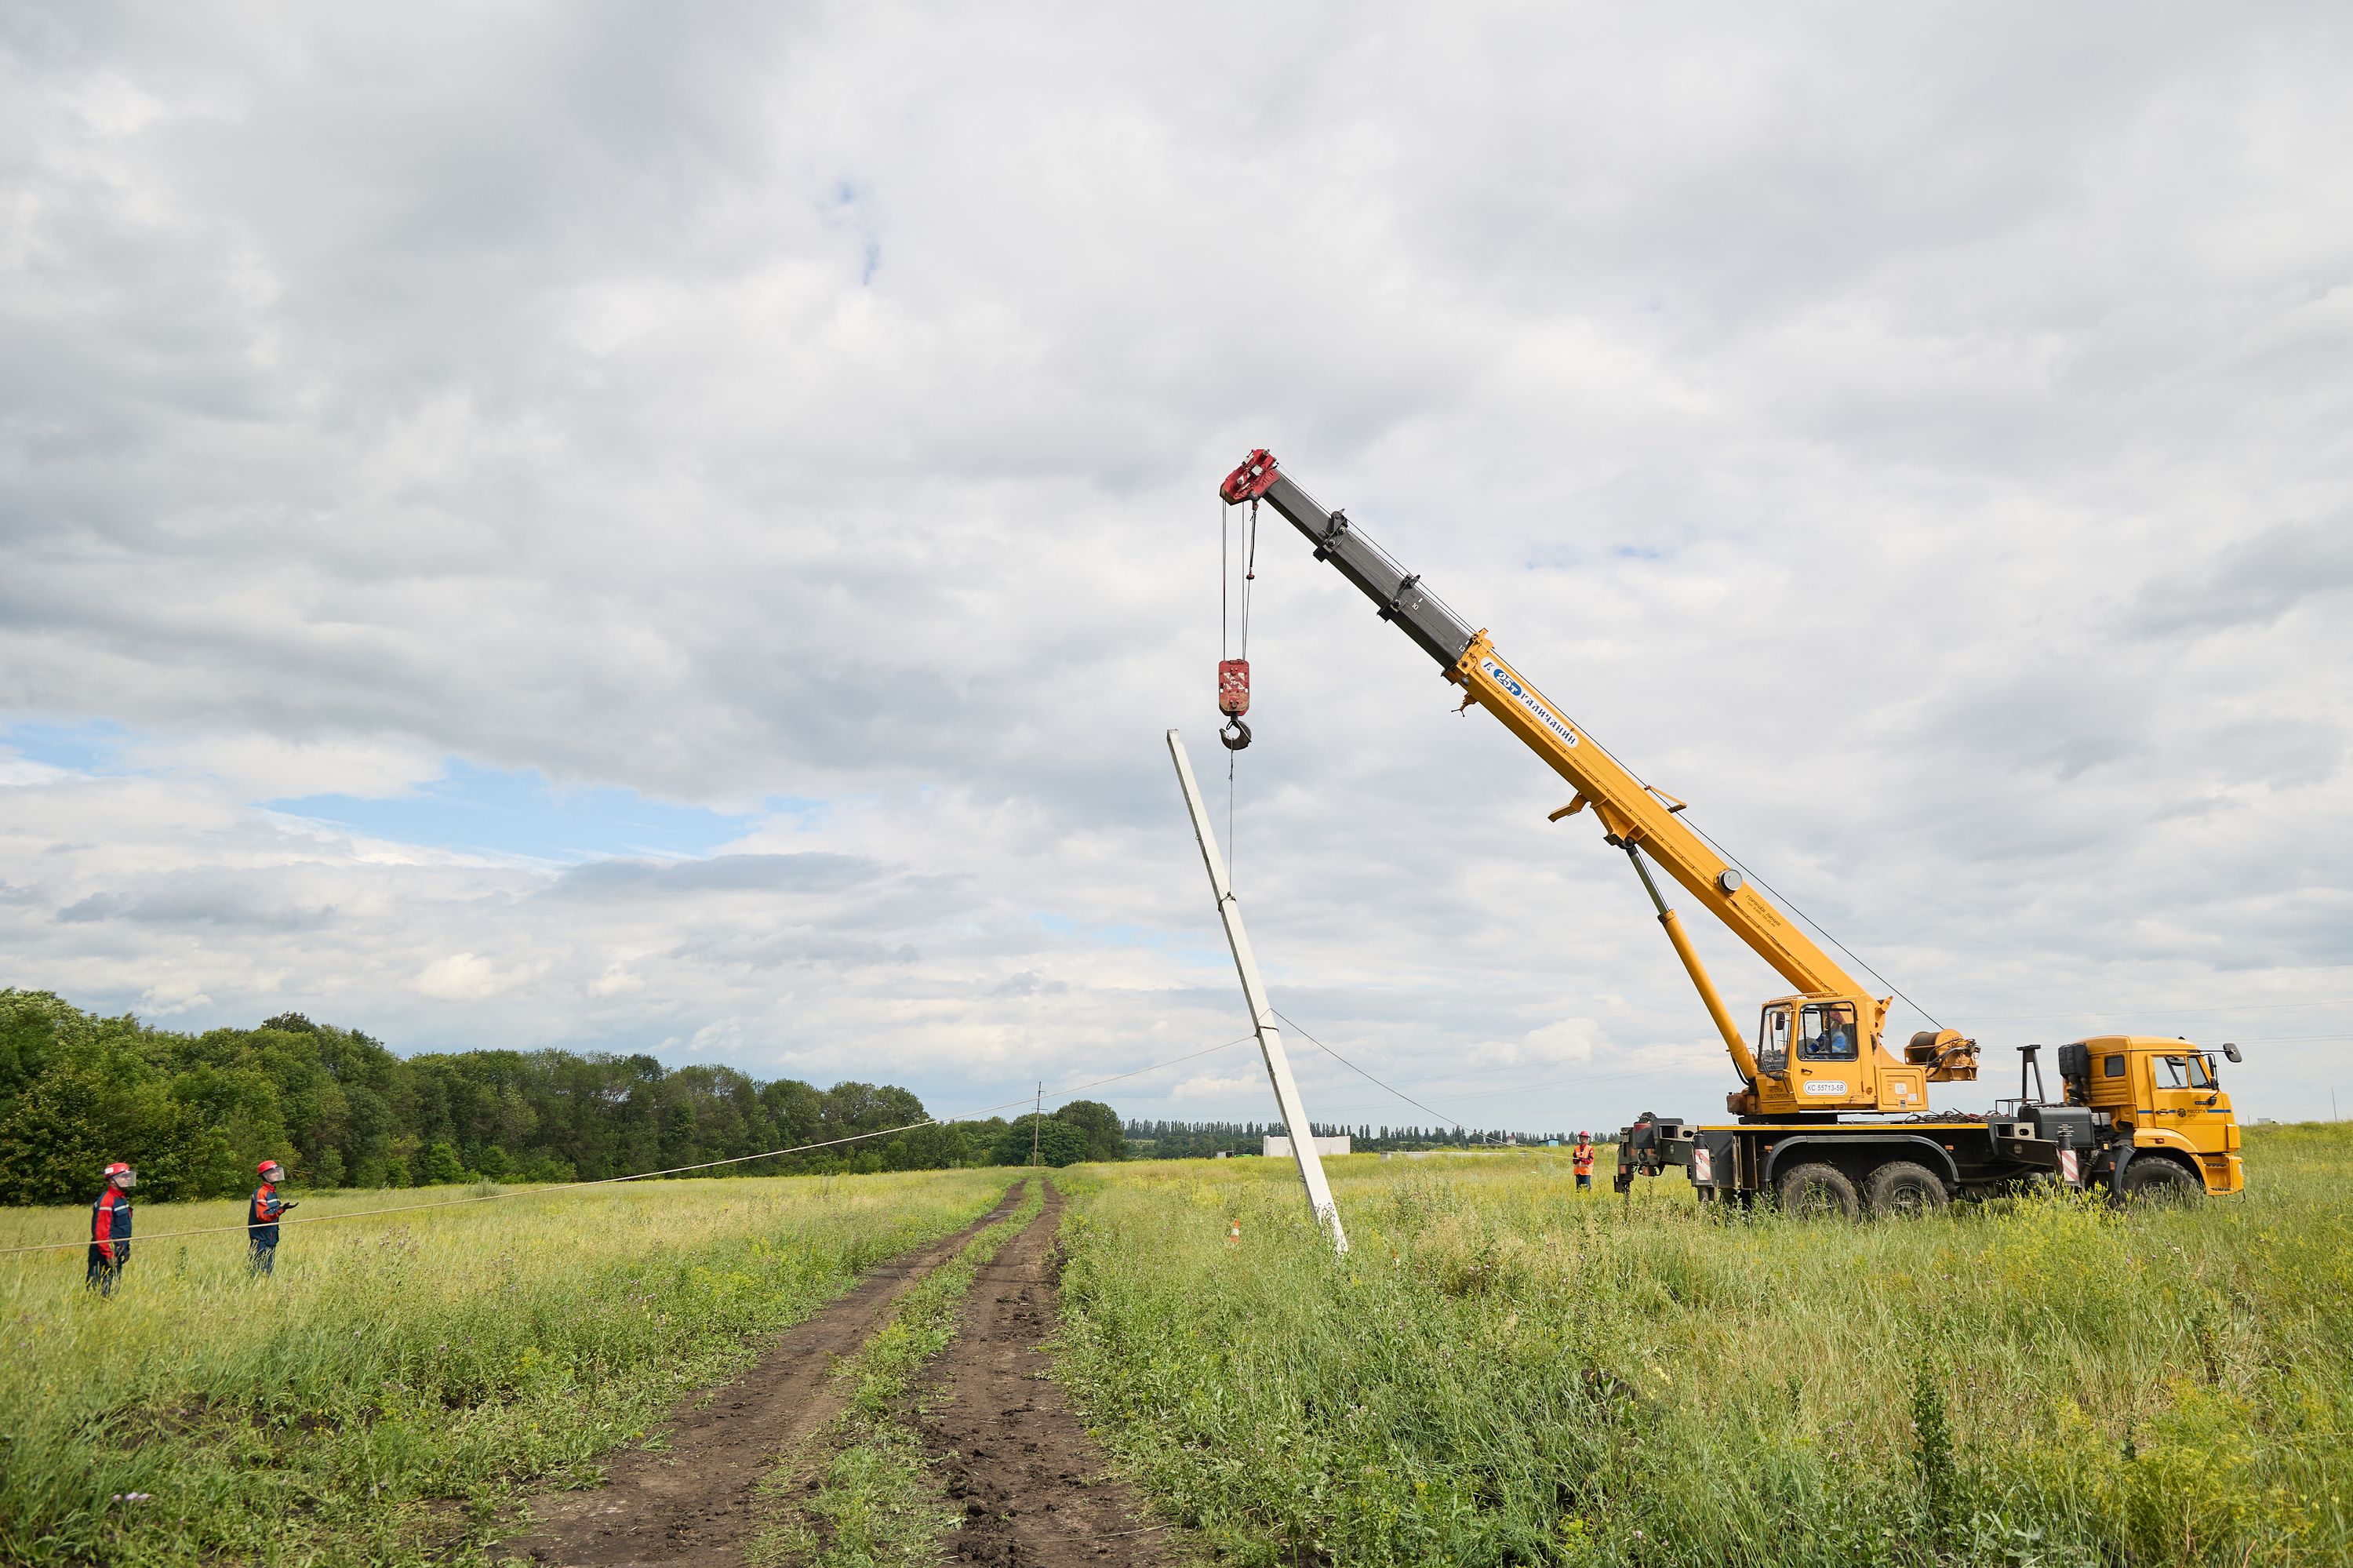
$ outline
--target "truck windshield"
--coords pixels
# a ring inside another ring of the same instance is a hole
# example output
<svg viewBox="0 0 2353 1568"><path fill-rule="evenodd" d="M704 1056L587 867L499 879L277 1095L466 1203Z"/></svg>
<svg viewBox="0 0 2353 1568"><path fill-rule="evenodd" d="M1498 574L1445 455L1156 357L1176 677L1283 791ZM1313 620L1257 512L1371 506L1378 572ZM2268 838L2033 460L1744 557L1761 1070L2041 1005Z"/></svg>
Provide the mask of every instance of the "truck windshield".
<svg viewBox="0 0 2353 1568"><path fill-rule="evenodd" d="M2158 1085L2162 1087L2183 1088L2208 1088L2213 1086L2213 1080L2202 1054L2159 1056Z"/></svg>
<svg viewBox="0 0 2353 1568"><path fill-rule="evenodd" d="M1800 1061L1852 1061L1857 1059L1858 1050L1853 1007L1848 1003L1808 1004L1803 1009L1799 1051Z"/></svg>

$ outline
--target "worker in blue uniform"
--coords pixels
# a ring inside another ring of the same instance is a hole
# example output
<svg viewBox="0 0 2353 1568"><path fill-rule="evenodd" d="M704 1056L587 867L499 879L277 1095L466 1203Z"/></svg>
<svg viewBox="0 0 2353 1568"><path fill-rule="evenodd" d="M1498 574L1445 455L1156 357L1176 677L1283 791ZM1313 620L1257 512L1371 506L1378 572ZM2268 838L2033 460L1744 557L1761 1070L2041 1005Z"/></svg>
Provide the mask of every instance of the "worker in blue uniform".
<svg viewBox="0 0 2353 1568"><path fill-rule="evenodd" d="M279 1216L298 1204L279 1198L276 1187L286 1179L283 1168L272 1159L257 1167L261 1182L250 1198L248 1226L249 1245L249 1274L255 1277L274 1274L274 1254L280 1240Z"/></svg>
<svg viewBox="0 0 2353 1568"><path fill-rule="evenodd" d="M104 1186L91 1207L92 1219L85 1286L103 1297L111 1296L130 1255L133 1215L128 1193L136 1182L132 1166L120 1161L108 1164L103 1173Z"/></svg>

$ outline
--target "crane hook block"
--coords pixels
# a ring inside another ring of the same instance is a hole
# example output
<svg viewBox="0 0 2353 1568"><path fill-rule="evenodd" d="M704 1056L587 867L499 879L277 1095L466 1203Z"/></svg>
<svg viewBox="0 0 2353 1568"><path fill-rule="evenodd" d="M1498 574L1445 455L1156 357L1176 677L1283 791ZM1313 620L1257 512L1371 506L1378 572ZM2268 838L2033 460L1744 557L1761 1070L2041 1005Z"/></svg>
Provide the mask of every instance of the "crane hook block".
<svg viewBox="0 0 2353 1568"><path fill-rule="evenodd" d="M1240 716L1250 708L1249 662L1241 658L1220 661L1218 669L1218 698L1219 711L1227 717L1227 724L1219 732L1219 740L1229 750L1237 751L1249 747L1251 737L1250 728Z"/></svg>
<svg viewBox="0 0 2353 1568"><path fill-rule="evenodd" d="M1229 474L1219 488L1221 497L1229 505L1260 499L1272 484L1277 475L1278 462L1269 450L1257 449Z"/></svg>
<svg viewBox="0 0 2353 1568"><path fill-rule="evenodd" d="M1248 661L1240 659L1228 659L1220 662L1218 667L1218 704L1219 711L1229 717L1237 717L1247 713L1250 705L1250 673Z"/></svg>

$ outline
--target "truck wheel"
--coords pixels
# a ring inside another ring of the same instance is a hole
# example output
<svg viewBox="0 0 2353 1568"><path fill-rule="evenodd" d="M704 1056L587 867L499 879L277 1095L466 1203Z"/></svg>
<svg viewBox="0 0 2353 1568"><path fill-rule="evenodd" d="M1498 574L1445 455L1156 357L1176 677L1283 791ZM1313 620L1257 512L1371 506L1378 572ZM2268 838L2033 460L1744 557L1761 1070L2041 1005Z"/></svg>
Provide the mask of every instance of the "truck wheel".
<svg viewBox="0 0 2353 1568"><path fill-rule="evenodd" d="M1940 1212L1948 1206L1951 1198L1943 1181L1927 1168L1909 1160L1894 1160L1874 1170L1866 1181L1865 1194L1869 1213L1875 1218L1914 1217Z"/></svg>
<svg viewBox="0 0 2353 1568"><path fill-rule="evenodd" d="M1848 1177L1832 1166L1816 1161L1795 1165L1778 1178L1775 1186L1781 1208L1787 1213L1796 1216L1856 1218L1859 1210L1858 1194Z"/></svg>
<svg viewBox="0 0 2353 1568"><path fill-rule="evenodd" d="M2122 1198L2128 1202L2163 1204L2186 1203L2204 1195L2204 1182L2172 1160L2162 1156L2141 1155L2127 1164L2122 1186Z"/></svg>

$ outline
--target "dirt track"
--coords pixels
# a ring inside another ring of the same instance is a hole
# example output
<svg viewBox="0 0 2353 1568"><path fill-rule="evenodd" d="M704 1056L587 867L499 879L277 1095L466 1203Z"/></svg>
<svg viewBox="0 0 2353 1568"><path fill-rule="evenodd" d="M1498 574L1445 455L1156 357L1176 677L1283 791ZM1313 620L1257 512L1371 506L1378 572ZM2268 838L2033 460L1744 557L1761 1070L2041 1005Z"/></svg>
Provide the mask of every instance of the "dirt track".
<svg viewBox="0 0 2353 1568"><path fill-rule="evenodd" d="M828 1374L836 1360L856 1351L881 1323L896 1297L935 1265L953 1255L983 1226L1010 1212L1016 1201L1010 1196L991 1213L960 1233L874 1268L851 1291L810 1319L784 1332L749 1372L727 1385L690 1397L675 1414L666 1450L623 1450L612 1458L602 1488L545 1495L534 1500L535 1529L507 1545L507 1553L567 1568L613 1568L638 1564L677 1568L737 1568L755 1527L752 1489L778 1457L839 1412L848 1391Z"/></svg>
<svg viewBox="0 0 2353 1568"><path fill-rule="evenodd" d="M1050 1187L1045 1210L978 1273L963 1307L958 1336L927 1376L919 1402L934 1407L914 1420L951 1495L965 1507L965 1521L945 1542L951 1560L1008 1568L1158 1564L1168 1560L1129 1489L1100 1478L1105 1466L1059 1386L1047 1379L1048 1359L1039 1347L1058 1319L1051 1243L1063 1201ZM606 1486L537 1499L535 1530L508 1544L507 1553L565 1568L738 1568L757 1525L753 1489L778 1458L840 1412L848 1388L828 1374L836 1360L854 1352L880 1326L899 1294L1014 1206L1018 1193L968 1229L875 1269L842 1299L786 1332L743 1378L683 1403L662 1451L625 1450L611 1460Z"/></svg>
<svg viewBox="0 0 2353 1568"><path fill-rule="evenodd" d="M934 1365L920 1399L932 1409L916 1423L950 1492L965 1508L965 1522L946 1542L951 1560L1005 1568L1060 1568L1066 1564L1145 1568L1172 1560L1131 1489L1103 1478L1105 1460L1076 1416L1060 1385L1049 1380L1050 1360L1039 1347L1057 1323L1059 1294L1051 1246L1063 1199L1050 1189L1044 1212L977 1275L965 1300L957 1337Z"/></svg>

